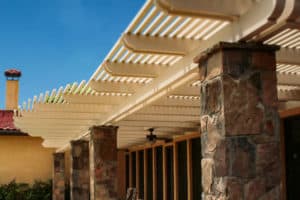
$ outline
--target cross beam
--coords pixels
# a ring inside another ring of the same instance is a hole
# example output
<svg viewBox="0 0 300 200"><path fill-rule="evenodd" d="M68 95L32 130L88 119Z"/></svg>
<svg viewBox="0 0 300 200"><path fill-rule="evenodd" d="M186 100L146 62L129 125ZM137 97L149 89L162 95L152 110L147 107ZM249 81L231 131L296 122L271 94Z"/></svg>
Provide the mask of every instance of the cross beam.
<svg viewBox="0 0 300 200"><path fill-rule="evenodd" d="M162 54L177 55L181 56L185 55L200 45L201 41L198 41L187 39L165 38L157 37L144 36L140 35L124 34L122 37L122 41L125 47L130 50L136 53L145 53Z"/></svg>

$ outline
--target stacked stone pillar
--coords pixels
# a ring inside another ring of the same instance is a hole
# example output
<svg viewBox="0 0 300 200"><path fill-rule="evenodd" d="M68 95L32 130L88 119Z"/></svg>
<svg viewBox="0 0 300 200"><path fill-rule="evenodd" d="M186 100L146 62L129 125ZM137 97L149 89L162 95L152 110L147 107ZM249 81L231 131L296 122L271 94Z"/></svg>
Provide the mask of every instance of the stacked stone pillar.
<svg viewBox="0 0 300 200"><path fill-rule="evenodd" d="M279 119L277 111L277 89L275 52L278 47L251 43L220 43L194 60L199 64L201 84L201 112L202 150L202 180L204 200L269 200L279 200L281 193L281 167L280 152Z"/></svg>
<svg viewBox="0 0 300 200"><path fill-rule="evenodd" d="M90 193L90 189L89 162L89 142L84 140L78 140L76 141L71 141L71 171L70 184L71 200L89 200Z"/></svg>
<svg viewBox="0 0 300 200"><path fill-rule="evenodd" d="M53 169L53 186L52 190L53 192L52 199L55 200L65 200L65 157L64 153L54 153L53 156L53 160L54 164Z"/></svg>
<svg viewBox="0 0 300 200"><path fill-rule="evenodd" d="M98 127L92 127L90 135L90 175L91 191L91 200L112 200L117 199L117 184L118 186L117 177L117 127L107 126L100 126Z"/></svg>

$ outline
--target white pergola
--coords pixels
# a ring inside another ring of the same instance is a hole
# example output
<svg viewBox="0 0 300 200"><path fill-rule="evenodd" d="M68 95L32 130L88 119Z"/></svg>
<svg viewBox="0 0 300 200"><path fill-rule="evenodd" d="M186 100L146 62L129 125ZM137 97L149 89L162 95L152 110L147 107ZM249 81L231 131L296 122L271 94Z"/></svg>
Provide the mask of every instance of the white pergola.
<svg viewBox="0 0 300 200"><path fill-rule="evenodd" d="M83 81L79 84L75 83L46 93L34 98L23 105L14 119L17 127L33 136L41 136L44 140L43 145L47 147L55 147L61 150L68 145L69 141L88 136L89 127L99 125L112 125L119 126L118 133L118 148L125 148L131 145L145 141L145 137L148 128L155 127L155 134L171 137L186 133L198 131L199 126L200 100L200 82L198 78L198 66L193 61L194 57L221 41L230 42L247 41L259 42L281 46L281 50L277 52L278 97L281 103L280 110L300 106L300 1L296 0L163 0L148 0L93 74L88 82Z"/></svg>

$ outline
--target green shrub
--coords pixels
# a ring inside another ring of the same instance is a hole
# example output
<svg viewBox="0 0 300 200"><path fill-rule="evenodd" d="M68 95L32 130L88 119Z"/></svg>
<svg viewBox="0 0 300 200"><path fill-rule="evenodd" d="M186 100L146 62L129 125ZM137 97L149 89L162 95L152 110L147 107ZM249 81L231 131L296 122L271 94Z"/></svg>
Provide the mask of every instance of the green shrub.
<svg viewBox="0 0 300 200"><path fill-rule="evenodd" d="M33 185L31 187L29 184L23 183L16 183L15 180L14 180L7 184L5 184L0 186L0 200L51 200L52 196L52 181L50 180L45 182L39 181L35 181Z"/></svg>

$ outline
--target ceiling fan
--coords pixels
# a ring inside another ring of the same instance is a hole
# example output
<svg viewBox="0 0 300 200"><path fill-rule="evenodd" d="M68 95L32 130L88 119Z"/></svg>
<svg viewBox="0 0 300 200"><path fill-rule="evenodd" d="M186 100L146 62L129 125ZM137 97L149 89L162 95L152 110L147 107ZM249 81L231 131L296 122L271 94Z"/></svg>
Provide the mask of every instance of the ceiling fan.
<svg viewBox="0 0 300 200"><path fill-rule="evenodd" d="M150 134L146 135L146 140L147 138L148 142L154 142L158 140L162 140L166 142L171 141L172 139L168 137L159 136L159 137L155 134L154 133L155 128L154 130L154 128L150 128L148 129L149 133Z"/></svg>

